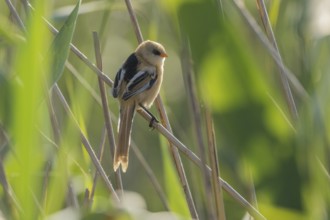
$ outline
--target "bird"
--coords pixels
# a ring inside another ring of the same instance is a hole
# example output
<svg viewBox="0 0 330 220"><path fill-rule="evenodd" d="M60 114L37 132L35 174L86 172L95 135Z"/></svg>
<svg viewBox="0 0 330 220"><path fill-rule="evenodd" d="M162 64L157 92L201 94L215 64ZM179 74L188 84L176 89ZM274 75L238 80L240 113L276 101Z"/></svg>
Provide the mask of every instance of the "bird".
<svg viewBox="0 0 330 220"><path fill-rule="evenodd" d="M151 127L153 122L157 120L148 110L152 105L159 93L163 79L164 65L165 58L168 57L164 47L159 43L150 40L146 40L138 45L136 49L126 60L116 74L112 90L112 96L118 99L120 108L119 112L118 129L118 138L114 156L113 165L114 171L117 171L120 165L124 174L126 171L128 166L130 141L133 121L136 110L143 108L152 118L149 125Z"/></svg>

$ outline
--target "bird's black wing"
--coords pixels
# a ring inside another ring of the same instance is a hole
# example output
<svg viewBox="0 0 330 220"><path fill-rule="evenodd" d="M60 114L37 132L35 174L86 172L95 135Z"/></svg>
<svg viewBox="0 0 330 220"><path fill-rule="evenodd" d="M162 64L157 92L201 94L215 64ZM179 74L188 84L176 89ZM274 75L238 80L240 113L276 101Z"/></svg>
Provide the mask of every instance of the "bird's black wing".
<svg viewBox="0 0 330 220"><path fill-rule="evenodd" d="M113 87L112 94L115 99L116 97L117 99L120 87L120 86L124 79L127 82L129 82L134 76L137 72L137 69L139 62L135 54L136 53L132 53L127 59L120 69L119 70L116 75Z"/></svg>
<svg viewBox="0 0 330 220"><path fill-rule="evenodd" d="M127 100L131 97L139 94L151 88L155 82L156 82L157 78L156 70L144 69L135 74L133 77L128 83L125 90L125 94L124 92L122 99Z"/></svg>

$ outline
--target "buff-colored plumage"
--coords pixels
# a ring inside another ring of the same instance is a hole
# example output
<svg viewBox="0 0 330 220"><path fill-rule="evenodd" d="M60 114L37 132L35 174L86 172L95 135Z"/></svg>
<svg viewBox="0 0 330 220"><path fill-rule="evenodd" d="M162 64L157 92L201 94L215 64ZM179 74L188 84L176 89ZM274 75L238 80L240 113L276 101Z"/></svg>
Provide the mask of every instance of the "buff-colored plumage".
<svg viewBox="0 0 330 220"><path fill-rule="evenodd" d="M163 67L164 61L167 56L165 49L161 44L148 40L140 44L135 51L124 64L117 74L116 81L113 93L114 97L118 97L120 105L120 117L118 125L118 143L115 152L114 161L113 165L115 172L121 164L123 172L126 172L128 165L129 150L132 125L134 115L137 108L141 105L146 108L150 108L158 94L163 80Z"/></svg>

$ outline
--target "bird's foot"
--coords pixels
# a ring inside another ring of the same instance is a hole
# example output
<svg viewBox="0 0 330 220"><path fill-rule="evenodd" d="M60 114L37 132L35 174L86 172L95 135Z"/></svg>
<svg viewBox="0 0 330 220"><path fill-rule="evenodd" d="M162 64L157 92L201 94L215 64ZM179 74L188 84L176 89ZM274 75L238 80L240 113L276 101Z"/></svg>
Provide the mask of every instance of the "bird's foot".
<svg viewBox="0 0 330 220"><path fill-rule="evenodd" d="M159 123L159 122L156 118L156 116L155 118L152 114L151 117L152 117L149 124L150 129L151 128L154 129L153 125L155 124L153 123Z"/></svg>

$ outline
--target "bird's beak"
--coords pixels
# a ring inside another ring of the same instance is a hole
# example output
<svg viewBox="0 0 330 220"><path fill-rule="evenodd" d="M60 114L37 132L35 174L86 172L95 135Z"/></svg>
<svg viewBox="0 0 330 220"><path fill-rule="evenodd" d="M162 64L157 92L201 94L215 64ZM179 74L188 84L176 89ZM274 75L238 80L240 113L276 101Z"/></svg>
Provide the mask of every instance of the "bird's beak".
<svg viewBox="0 0 330 220"><path fill-rule="evenodd" d="M164 58L168 57L169 56L165 53L161 53L160 56Z"/></svg>

